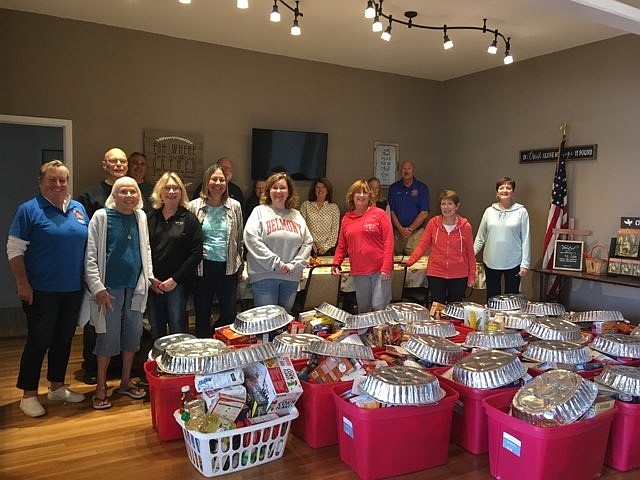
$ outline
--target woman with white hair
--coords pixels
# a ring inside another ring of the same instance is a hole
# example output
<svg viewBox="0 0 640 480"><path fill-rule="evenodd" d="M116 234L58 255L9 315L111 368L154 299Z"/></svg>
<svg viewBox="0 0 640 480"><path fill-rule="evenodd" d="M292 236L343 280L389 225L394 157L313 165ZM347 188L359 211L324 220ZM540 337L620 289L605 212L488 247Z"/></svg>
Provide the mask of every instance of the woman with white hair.
<svg viewBox="0 0 640 480"><path fill-rule="evenodd" d="M130 377L135 352L139 350L142 333L142 316L147 302L148 288L153 280L152 264L146 216L142 210L143 201L137 182L128 176L116 180L104 208L95 212L90 222L85 265L86 282L91 295L91 319L97 334L95 353L97 357L97 388L92 400L92 408L99 410L110 408L111 404L107 396L106 374L111 357L122 352L122 366L121 381L118 393L134 399L144 398L146 392L133 383Z"/></svg>

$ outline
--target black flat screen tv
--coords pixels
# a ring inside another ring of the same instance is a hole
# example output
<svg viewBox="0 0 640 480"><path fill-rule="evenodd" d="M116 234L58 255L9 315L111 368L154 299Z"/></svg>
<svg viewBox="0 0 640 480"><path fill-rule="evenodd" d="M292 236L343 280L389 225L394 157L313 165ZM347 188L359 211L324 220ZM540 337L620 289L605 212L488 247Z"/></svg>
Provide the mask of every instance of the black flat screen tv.
<svg viewBox="0 0 640 480"><path fill-rule="evenodd" d="M275 172L285 172L295 180L312 180L326 175L326 168L328 137L327 133L264 129L254 128L252 132L252 151L251 174L253 179L264 178Z"/></svg>

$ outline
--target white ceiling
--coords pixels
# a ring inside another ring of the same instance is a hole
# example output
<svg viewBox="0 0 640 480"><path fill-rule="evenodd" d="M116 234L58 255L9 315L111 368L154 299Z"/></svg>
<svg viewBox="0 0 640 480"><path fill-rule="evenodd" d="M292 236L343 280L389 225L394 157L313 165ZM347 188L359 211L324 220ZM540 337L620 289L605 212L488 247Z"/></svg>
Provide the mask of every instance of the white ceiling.
<svg viewBox="0 0 640 480"><path fill-rule="evenodd" d="M435 80L445 80L496 67L509 68L503 65L504 47L501 43L498 55L487 55L486 50L494 35L475 31L448 31L455 44L453 49L444 52L442 45L442 32L406 27L394 23L391 42L384 42L371 29L371 21L363 17L366 0L300 0L302 36L294 37L288 33L294 16L283 6L279 6L283 21L273 24L268 19L274 0L249 0L249 10L236 9L236 0L192 0L192 5L182 5L176 0L0 0L0 8L14 9L116 26L244 49L353 67ZM455 25L482 26L482 18L487 18L487 28L496 28L511 39L511 49L515 62L628 33L640 34L640 0L627 0L623 3L611 0L386 0L383 4L384 12L405 21L404 11L413 10L419 13L414 23L438 26ZM295 0L285 0L292 6Z"/></svg>

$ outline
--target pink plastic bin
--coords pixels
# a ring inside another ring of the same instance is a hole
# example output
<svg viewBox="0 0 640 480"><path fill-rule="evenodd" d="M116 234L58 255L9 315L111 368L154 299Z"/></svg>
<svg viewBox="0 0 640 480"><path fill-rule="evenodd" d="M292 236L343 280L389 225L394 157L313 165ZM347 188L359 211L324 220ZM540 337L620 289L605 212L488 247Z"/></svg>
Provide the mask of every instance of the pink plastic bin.
<svg viewBox="0 0 640 480"><path fill-rule="evenodd" d="M514 392L504 392L485 398L484 403L488 418L490 472L493 477L502 480L562 480L577 479L584 480L597 478L601 475L611 423L616 414L616 408L604 412L593 418L558 427L537 427L507 414Z"/></svg>
<svg viewBox="0 0 640 480"><path fill-rule="evenodd" d="M177 424L173 416L174 411L180 407L181 387L188 384L194 392L194 375L159 375L157 369L157 365L155 361L148 361L144 363L144 368L149 385L149 390L151 409L152 424L156 431L157 436L160 441L167 441L180 439L184 438L181 426Z"/></svg>
<svg viewBox="0 0 640 480"><path fill-rule="evenodd" d="M486 453L489 449L488 438L488 424L487 415L483 403L484 399L497 393L506 392L514 394L520 387L484 390L471 388L446 378L441 375L452 367L442 367L434 372L438 377L441 384L448 385L459 393L459 398L454 407L451 436L451 441L474 454Z"/></svg>
<svg viewBox="0 0 640 480"><path fill-rule="evenodd" d="M342 399L340 395L348 389L349 385L338 385L333 387L333 396L336 407L336 411L340 459L352 469L362 480L372 480L405 474L441 465L447 462L453 407L458 397L458 393L447 385L441 385L447 395L437 404L421 406L403 406L373 409L362 409Z"/></svg>
<svg viewBox="0 0 640 480"><path fill-rule="evenodd" d="M640 404L632 404L616 401L617 412L612 422L608 446L605 458L606 465L620 471L627 471L640 467Z"/></svg>

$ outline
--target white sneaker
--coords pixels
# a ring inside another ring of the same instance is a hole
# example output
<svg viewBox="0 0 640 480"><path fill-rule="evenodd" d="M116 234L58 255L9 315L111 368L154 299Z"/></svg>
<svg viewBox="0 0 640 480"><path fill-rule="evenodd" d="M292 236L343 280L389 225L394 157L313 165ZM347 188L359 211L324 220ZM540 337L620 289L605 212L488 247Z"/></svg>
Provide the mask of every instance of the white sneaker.
<svg viewBox="0 0 640 480"><path fill-rule="evenodd" d="M20 402L20 408L26 416L35 418L42 416L46 414L45 410L38 400L37 396L32 396L34 397L22 398Z"/></svg>
<svg viewBox="0 0 640 480"><path fill-rule="evenodd" d="M85 400L85 395L70 391L65 385L53 391L49 390L47 397L49 400L64 401L72 403L77 403L81 402Z"/></svg>

